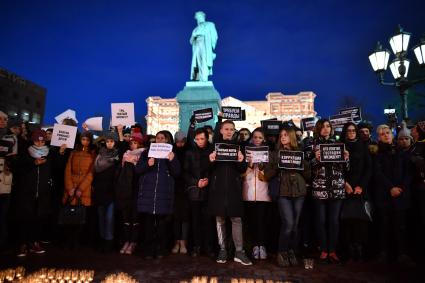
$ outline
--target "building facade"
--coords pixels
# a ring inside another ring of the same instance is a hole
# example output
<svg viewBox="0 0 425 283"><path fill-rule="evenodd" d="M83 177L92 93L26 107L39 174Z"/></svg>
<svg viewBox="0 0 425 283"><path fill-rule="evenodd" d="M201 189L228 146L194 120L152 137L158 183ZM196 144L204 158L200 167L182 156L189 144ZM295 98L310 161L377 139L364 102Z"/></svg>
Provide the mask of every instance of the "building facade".
<svg viewBox="0 0 425 283"><path fill-rule="evenodd" d="M302 118L314 117L317 114L314 109L314 103L316 96L315 92L307 91L292 95L286 95L280 92L272 92L266 95L266 101L242 101L230 96L222 99L221 106L229 106L240 107L246 111L246 121L235 121L236 129L247 128L251 130L261 126L261 120L273 118L284 121L292 119L295 124L299 125ZM178 125L179 109L178 104L175 98L165 99L157 96L155 97L149 97L146 101L148 110L146 117L148 134L155 134L161 130L168 130L173 133L179 130ZM184 132L188 129L182 129Z"/></svg>
<svg viewBox="0 0 425 283"><path fill-rule="evenodd" d="M22 119L22 120L37 124L41 124L43 120L45 109L46 89L34 83L8 71L4 68L0 68L0 110L8 114L9 117L14 117Z"/></svg>

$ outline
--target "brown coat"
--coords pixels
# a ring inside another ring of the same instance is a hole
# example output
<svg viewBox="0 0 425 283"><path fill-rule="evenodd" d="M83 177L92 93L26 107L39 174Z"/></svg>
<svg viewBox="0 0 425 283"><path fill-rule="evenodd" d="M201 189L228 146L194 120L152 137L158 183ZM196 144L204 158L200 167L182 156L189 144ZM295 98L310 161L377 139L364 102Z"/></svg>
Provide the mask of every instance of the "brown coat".
<svg viewBox="0 0 425 283"><path fill-rule="evenodd" d="M65 170L65 189L64 193L63 202L65 203L67 199L69 191L75 188L80 190L82 192L81 201L84 206L91 206L91 196L93 176L93 168L96 155L94 151L84 150L73 150L70 155ZM75 198L72 204L76 203Z"/></svg>

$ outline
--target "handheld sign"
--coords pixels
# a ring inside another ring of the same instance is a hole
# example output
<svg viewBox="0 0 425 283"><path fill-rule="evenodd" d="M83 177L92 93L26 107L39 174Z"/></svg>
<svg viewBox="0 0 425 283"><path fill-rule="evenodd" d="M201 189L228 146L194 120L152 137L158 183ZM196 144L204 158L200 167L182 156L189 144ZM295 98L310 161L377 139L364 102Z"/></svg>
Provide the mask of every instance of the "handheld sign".
<svg viewBox="0 0 425 283"><path fill-rule="evenodd" d="M58 122L56 123L62 124L62 123L64 119L71 119L78 123L78 120L76 118L76 112L74 111L75 110L69 109L56 116L55 119Z"/></svg>
<svg viewBox="0 0 425 283"><path fill-rule="evenodd" d="M149 157L160 159L167 159L169 154L172 150L173 146L171 144L165 143L151 143L150 146L148 154L148 158Z"/></svg>
<svg viewBox="0 0 425 283"><path fill-rule="evenodd" d="M135 124L134 105L134 103L111 103L111 113L112 115L111 126L117 126L121 124L121 125L126 126L131 126Z"/></svg>
<svg viewBox="0 0 425 283"><path fill-rule="evenodd" d="M91 117L93 118L88 118L85 122L85 123L89 130L98 131L103 131L103 126L102 128L103 121L103 117Z"/></svg>
<svg viewBox="0 0 425 283"><path fill-rule="evenodd" d="M238 161L238 152L240 148L239 145L222 143L216 143L215 145L216 157L216 161Z"/></svg>
<svg viewBox="0 0 425 283"><path fill-rule="evenodd" d="M205 109L196 110L193 112L195 119L195 121L198 123L206 122L207 121L213 119L213 112L212 108L207 108Z"/></svg>
<svg viewBox="0 0 425 283"><path fill-rule="evenodd" d="M351 122L353 121L351 113L346 113L344 114L338 114L330 116L330 118L329 119L331 124L334 129L337 128L342 128L346 123Z"/></svg>
<svg viewBox="0 0 425 283"><path fill-rule="evenodd" d="M301 120L301 124L303 129L303 131L313 131L315 127L316 122L314 117L310 117L308 118L304 118Z"/></svg>
<svg viewBox="0 0 425 283"><path fill-rule="evenodd" d="M276 120L262 120L261 123L262 127L267 135L277 135L279 134L280 126L282 125L282 121Z"/></svg>
<svg viewBox="0 0 425 283"><path fill-rule="evenodd" d="M319 145L320 155L320 162L345 162L344 153L345 149L345 145L343 144L321 144Z"/></svg>
<svg viewBox="0 0 425 283"><path fill-rule="evenodd" d="M248 163L248 158L249 156L252 162L253 163L265 163L269 162L269 147L267 146L258 146L254 147L246 146L245 148L246 156L246 160Z"/></svg>
<svg viewBox="0 0 425 283"><path fill-rule="evenodd" d="M352 107L348 108L342 109L339 111L339 114L346 114L350 113L351 115L352 121L356 124L360 123L362 120L361 112L361 108L359 107Z"/></svg>
<svg viewBox="0 0 425 283"><path fill-rule="evenodd" d="M243 117L241 107L237 107L223 106L221 109L223 119L226 119L236 121L240 121L244 120Z"/></svg>
<svg viewBox="0 0 425 283"><path fill-rule="evenodd" d="M304 161L304 152L300 151L279 150L279 160L278 167L281 168L288 169L303 170L304 168L303 159Z"/></svg>
<svg viewBox="0 0 425 283"><path fill-rule="evenodd" d="M54 124L53 132L52 134L51 145L54 146L61 146L66 143L67 148L69 148L73 149L74 148L75 138L76 140L77 127L65 125L58 124Z"/></svg>

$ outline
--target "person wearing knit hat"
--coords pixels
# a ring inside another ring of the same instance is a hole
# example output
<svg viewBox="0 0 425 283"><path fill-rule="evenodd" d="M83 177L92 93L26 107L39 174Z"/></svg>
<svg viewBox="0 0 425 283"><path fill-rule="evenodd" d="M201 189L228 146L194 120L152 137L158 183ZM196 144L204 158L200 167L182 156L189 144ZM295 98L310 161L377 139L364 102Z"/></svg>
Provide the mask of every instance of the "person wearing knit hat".
<svg viewBox="0 0 425 283"><path fill-rule="evenodd" d="M118 138L116 134L112 132L107 132L104 136L104 137L106 141L109 140L114 140L112 141L117 142Z"/></svg>
<svg viewBox="0 0 425 283"><path fill-rule="evenodd" d="M39 141L44 141L45 143L46 139L46 132L44 130L38 129L34 131L33 132L31 136L31 140L34 142Z"/></svg>
<svg viewBox="0 0 425 283"><path fill-rule="evenodd" d="M371 133L373 129L373 127L371 123L367 121L363 121L359 123L357 127L358 128L359 136L362 141L367 143L368 145L373 144L375 144L376 143L372 141L371 137Z"/></svg>
<svg viewBox="0 0 425 283"><path fill-rule="evenodd" d="M400 131L398 132L397 139L397 144L399 148L403 151L408 151L413 141L413 137L411 136L411 132L407 127L406 121L405 123L403 120Z"/></svg>
<svg viewBox="0 0 425 283"><path fill-rule="evenodd" d="M141 146L143 145L143 140L144 142L143 136L140 132L140 129L136 128L135 128L132 134L131 133L130 142L134 141L138 143L140 147Z"/></svg>

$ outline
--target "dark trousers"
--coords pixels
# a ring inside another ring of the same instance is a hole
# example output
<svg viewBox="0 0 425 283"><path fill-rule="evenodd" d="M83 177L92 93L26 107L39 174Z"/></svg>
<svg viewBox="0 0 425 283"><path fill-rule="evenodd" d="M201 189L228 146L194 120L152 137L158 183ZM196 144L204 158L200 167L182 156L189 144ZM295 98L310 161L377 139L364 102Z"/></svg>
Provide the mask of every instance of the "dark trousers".
<svg viewBox="0 0 425 283"><path fill-rule="evenodd" d="M318 238L321 252L327 252L331 253L336 251L337 244L339 232L339 227L340 215L342 204L342 200L322 200L314 199L315 206L316 220L316 231Z"/></svg>
<svg viewBox="0 0 425 283"><path fill-rule="evenodd" d="M9 214L10 200L10 194L0 194L0 247L6 244L7 243L8 235Z"/></svg>
<svg viewBox="0 0 425 283"><path fill-rule="evenodd" d="M143 227L145 254L148 256L158 255L162 255L166 252L167 236L167 226L169 218L167 215L162 215L144 214L143 217L144 223Z"/></svg>
<svg viewBox="0 0 425 283"><path fill-rule="evenodd" d="M130 207L123 209L121 212L123 227L123 242L130 242L137 243L139 238L140 226L139 215L137 211L136 207Z"/></svg>
<svg viewBox="0 0 425 283"><path fill-rule="evenodd" d="M190 201L191 215L191 224L193 240L193 247L203 247L207 250L212 250L214 243L216 231L215 226L215 218L210 216L207 212L207 201Z"/></svg>
<svg viewBox="0 0 425 283"><path fill-rule="evenodd" d="M279 252L284 252L290 249L296 250L298 241L298 227L299 221L301 214L304 201L304 197L299 197L295 198L289 197L280 197L278 200L278 205L281 222L279 238Z"/></svg>
<svg viewBox="0 0 425 283"><path fill-rule="evenodd" d="M248 225L248 230L253 246L266 246L267 238L267 219L266 217L267 211L271 203L267 202L257 201L258 202L250 201L245 201L246 222Z"/></svg>
<svg viewBox="0 0 425 283"><path fill-rule="evenodd" d="M378 208L376 212L378 222L379 232L380 248L380 252L389 255L391 251L395 250L396 254L406 254L407 250L407 220L406 222L407 210L395 210L389 207L385 208ZM394 243L391 243L393 239Z"/></svg>
<svg viewBox="0 0 425 283"><path fill-rule="evenodd" d="M32 219L28 220L22 220L18 221L18 241L20 245L25 244L31 244L35 242L37 242L41 240L42 229L44 222L45 224L46 219L38 217L33 217Z"/></svg>

